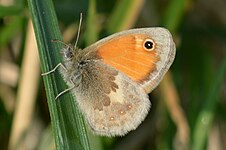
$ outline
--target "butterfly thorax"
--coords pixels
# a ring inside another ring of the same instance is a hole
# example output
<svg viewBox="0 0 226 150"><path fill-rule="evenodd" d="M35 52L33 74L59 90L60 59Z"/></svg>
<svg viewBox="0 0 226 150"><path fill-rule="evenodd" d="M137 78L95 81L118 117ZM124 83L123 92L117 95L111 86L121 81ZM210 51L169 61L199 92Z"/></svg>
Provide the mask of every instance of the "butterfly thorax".
<svg viewBox="0 0 226 150"><path fill-rule="evenodd" d="M70 45L69 45L66 47L62 48L61 53L63 56L64 61L64 65L67 71L65 73L65 70L62 70L61 73L64 77L64 78L67 83L67 84L71 86L74 83L77 88L78 89L83 90L87 87L85 82L98 82L97 75L98 77L97 72L94 71L95 65L99 60L96 55L94 51L91 51L86 49L82 49L74 48Z"/></svg>

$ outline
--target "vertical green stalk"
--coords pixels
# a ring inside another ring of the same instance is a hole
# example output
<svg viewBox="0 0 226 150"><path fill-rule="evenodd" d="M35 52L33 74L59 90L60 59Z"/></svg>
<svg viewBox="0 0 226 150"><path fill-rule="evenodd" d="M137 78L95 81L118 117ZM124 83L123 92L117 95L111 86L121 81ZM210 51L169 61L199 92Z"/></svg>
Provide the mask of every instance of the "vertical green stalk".
<svg viewBox="0 0 226 150"><path fill-rule="evenodd" d="M196 124L194 129L192 145L192 150L201 150L205 148L205 144L208 136L208 134L213 123L213 121L215 114L215 110L219 96L220 89L223 84L226 74L226 54L224 58L224 59L219 69L216 74L216 78L215 79L210 87L209 91L206 98L203 109L200 113L197 118Z"/></svg>
<svg viewBox="0 0 226 150"><path fill-rule="evenodd" d="M170 31L175 32L178 28L180 24L181 20L182 22L182 17L184 16L186 9L188 6L189 0L171 0L171 1L166 11L163 21L163 25L165 25Z"/></svg>
<svg viewBox="0 0 226 150"><path fill-rule="evenodd" d="M58 100L54 100L57 94L64 90L68 88L59 74L57 70L55 73L48 75L43 77L47 95L48 100L48 104L51 118L52 130L54 134L56 146L57 149L84 149L89 150L90 146L83 118L79 111L71 94L67 93L61 96ZM59 28L54 8L51 0L28 0L28 3L31 14L37 42L38 46L41 66L43 72L47 72L54 68L57 64L61 62L61 56L59 55L59 51L62 45L55 43L50 42L53 39L62 39Z"/></svg>
<svg viewBox="0 0 226 150"><path fill-rule="evenodd" d="M86 45L89 45L97 41L98 39L97 23L97 19L96 6L96 0L89 0L89 5L87 19L86 37L85 42L86 40Z"/></svg>
<svg viewBox="0 0 226 150"><path fill-rule="evenodd" d="M109 19L108 18L107 31L108 33L112 33L127 29L131 28L135 22L142 7L144 2L144 0L121 0L117 2L116 6L113 11Z"/></svg>

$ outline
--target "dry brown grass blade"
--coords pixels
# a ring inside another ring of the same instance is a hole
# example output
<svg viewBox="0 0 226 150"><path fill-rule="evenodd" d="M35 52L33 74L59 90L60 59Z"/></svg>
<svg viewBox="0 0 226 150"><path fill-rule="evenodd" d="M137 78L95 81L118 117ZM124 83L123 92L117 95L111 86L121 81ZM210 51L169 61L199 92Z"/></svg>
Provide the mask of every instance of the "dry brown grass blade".
<svg viewBox="0 0 226 150"><path fill-rule="evenodd" d="M18 88L17 99L17 103L14 115L12 127L12 131L10 136L9 147L10 150L15 149L15 147L18 149L24 149L20 143L18 142L21 140L29 126L31 122L37 93L39 80L40 76L40 70L38 58L37 44L36 43L33 29L31 21L29 21L29 23L27 33L27 38L23 60L22 66L21 75Z"/></svg>
<svg viewBox="0 0 226 150"><path fill-rule="evenodd" d="M179 103L180 99L179 98L178 93L172 79L170 72L168 72L165 76L164 80L161 82L160 87L161 92L165 101L167 107L172 119L174 122L177 128L177 131L176 136L174 142L174 148L177 149L183 150L184 149L189 149L189 145L190 129L185 115L184 112Z"/></svg>

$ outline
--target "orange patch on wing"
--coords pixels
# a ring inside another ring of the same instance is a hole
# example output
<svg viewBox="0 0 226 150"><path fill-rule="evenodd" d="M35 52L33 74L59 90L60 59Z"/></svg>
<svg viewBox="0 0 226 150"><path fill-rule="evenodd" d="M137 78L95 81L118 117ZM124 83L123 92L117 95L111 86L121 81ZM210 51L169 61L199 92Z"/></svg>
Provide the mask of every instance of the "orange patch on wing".
<svg viewBox="0 0 226 150"><path fill-rule="evenodd" d="M148 51L147 52L143 46L145 40L149 38L147 35L141 34L129 34L131 35L122 36L108 41L101 45L98 49L98 55L103 59L104 63L105 63L114 67L127 75L134 80L138 82L144 80L150 73L156 69L156 62L160 59L157 55L157 54L156 50Z"/></svg>

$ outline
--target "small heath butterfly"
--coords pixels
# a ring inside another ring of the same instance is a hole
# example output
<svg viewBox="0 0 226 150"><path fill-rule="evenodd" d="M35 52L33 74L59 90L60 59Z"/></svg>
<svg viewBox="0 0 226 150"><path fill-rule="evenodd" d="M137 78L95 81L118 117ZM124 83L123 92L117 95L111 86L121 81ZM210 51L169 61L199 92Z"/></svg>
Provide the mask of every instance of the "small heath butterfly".
<svg viewBox="0 0 226 150"><path fill-rule="evenodd" d="M67 84L69 88L57 95L56 99L66 92L70 91L76 98L76 102L92 130L95 134L106 136L122 136L126 134L130 131L136 129L145 118L150 108L151 104L147 93L151 92L159 83L171 65L174 59L176 50L171 34L167 29L157 27L155 28L144 28L127 30L114 34L99 41L84 49L78 49L70 45L65 44L61 51L64 61L63 63L59 63L54 69L41 75L47 75L53 72L59 67L63 78Z"/></svg>

